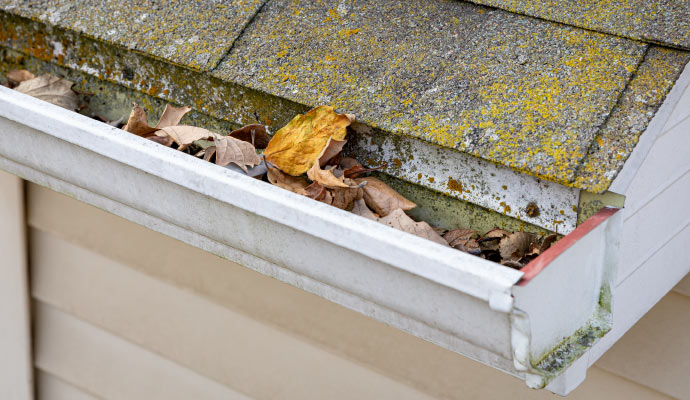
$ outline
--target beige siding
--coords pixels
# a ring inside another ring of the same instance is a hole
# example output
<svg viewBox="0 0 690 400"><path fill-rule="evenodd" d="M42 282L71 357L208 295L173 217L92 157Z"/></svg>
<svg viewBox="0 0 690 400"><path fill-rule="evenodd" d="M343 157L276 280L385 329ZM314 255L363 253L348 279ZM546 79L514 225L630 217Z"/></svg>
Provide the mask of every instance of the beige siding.
<svg viewBox="0 0 690 400"><path fill-rule="evenodd" d="M0 170L0 399L29 400L33 395L32 370L30 348L30 322L27 271L25 219L24 210L24 183L21 179Z"/></svg>
<svg viewBox="0 0 690 400"><path fill-rule="evenodd" d="M689 377L690 365L690 312L690 298L672 291L665 297L644 317L611 349L599 360L598 365L608 371L680 399L690 399L690 381Z"/></svg>
<svg viewBox="0 0 690 400"><path fill-rule="evenodd" d="M36 400L98 400L98 398L73 385L66 382L47 372L37 369L35 372L37 392Z"/></svg>
<svg viewBox="0 0 690 400"><path fill-rule="evenodd" d="M66 384L104 398L161 398L165 393L146 387L136 376L150 376L153 381L184 384L183 376L203 383L208 392L195 398L214 398L213 387L258 398L460 398L558 399L548 392L529 390L518 380L307 293L38 186L29 185L29 211L33 289L37 304L37 365ZM595 366L589 370L587 381L568 397L574 399L665 399L665 395ZM133 377L119 370L129 365Z"/></svg>

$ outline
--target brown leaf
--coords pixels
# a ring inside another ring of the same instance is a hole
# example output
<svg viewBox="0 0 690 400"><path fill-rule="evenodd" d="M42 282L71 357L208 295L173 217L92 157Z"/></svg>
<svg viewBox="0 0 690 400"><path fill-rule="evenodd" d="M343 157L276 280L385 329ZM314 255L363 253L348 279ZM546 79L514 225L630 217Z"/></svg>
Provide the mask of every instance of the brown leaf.
<svg viewBox="0 0 690 400"><path fill-rule="evenodd" d="M173 144L173 142L172 138L168 136L164 137L157 136L153 135L154 136L146 136L145 138L147 139L163 145L169 147Z"/></svg>
<svg viewBox="0 0 690 400"><path fill-rule="evenodd" d="M7 78L10 84L10 87L14 87L20 83L35 78L35 75L28 71L21 69L13 70L7 73Z"/></svg>
<svg viewBox="0 0 690 400"><path fill-rule="evenodd" d="M433 241L446 246L448 245L445 239L438 235L428 223L424 222L416 222L409 217L402 209L399 208L392 211L386 216L378 220L379 222L389 226Z"/></svg>
<svg viewBox="0 0 690 400"><path fill-rule="evenodd" d="M354 201L354 205L351 212L357 215L376 221L378 220L378 216L369 209L363 199L359 199Z"/></svg>
<svg viewBox="0 0 690 400"><path fill-rule="evenodd" d="M252 167L261 163L261 158L257 155L254 147L249 143L232 137L224 136L212 133L214 139L216 150L216 165L225 166L232 163L240 167L247 174L247 166ZM200 139L198 138L191 141Z"/></svg>
<svg viewBox="0 0 690 400"><path fill-rule="evenodd" d="M210 162L212 157L215 155L216 151L216 147L215 146L211 146L206 148L203 160Z"/></svg>
<svg viewBox="0 0 690 400"><path fill-rule="evenodd" d="M359 182L351 182L355 185L352 186L347 184L344 176L336 177L332 169L322 170L320 167L319 163L314 163L312 167L307 171L307 175L311 181L317 182L321 185L330 189L343 188L349 188L360 187Z"/></svg>
<svg viewBox="0 0 690 400"><path fill-rule="evenodd" d="M182 151L195 141L202 139L207 139L213 137L214 133L205 129L191 126L180 125L176 126L166 127L165 128L155 131L155 134L160 137L170 137L174 142L178 144L178 150Z"/></svg>
<svg viewBox="0 0 690 400"><path fill-rule="evenodd" d="M148 124L145 110L136 103L133 103L133 107L127 123L122 129L128 132L141 136L145 136L167 127L178 125L184 115L192 109L188 107L174 107L167 104L161 117L158 123L155 127L152 127Z"/></svg>
<svg viewBox="0 0 690 400"><path fill-rule="evenodd" d="M257 124L251 124L238 129L231 132L228 136L250 143L254 145L256 149L265 149L269 142L270 138L267 132L265 125Z"/></svg>
<svg viewBox="0 0 690 400"><path fill-rule="evenodd" d="M494 228L489 231L481 238L478 241L480 247L482 251L499 251L499 246L500 240L504 237L509 235L512 233L500 228Z"/></svg>
<svg viewBox="0 0 690 400"><path fill-rule="evenodd" d="M122 129L126 131L134 134L139 136L143 136L148 135L155 132L158 129L148 126L147 119L145 110L138 105L137 103L133 103L133 107L126 125Z"/></svg>
<svg viewBox="0 0 690 400"><path fill-rule="evenodd" d="M542 241L539 249L541 253L545 251L549 248L550 248L552 244L556 242L558 238L556 234L551 234L545 237L544 237Z"/></svg>
<svg viewBox="0 0 690 400"><path fill-rule="evenodd" d="M314 182L305 189L305 196L306 196L315 200L323 202L331 206L333 198L330 192L326 188L322 186L317 182Z"/></svg>
<svg viewBox="0 0 690 400"><path fill-rule="evenodd" d="M450 246L462 251L476 255L482 254L477 242L478 232L471 229L457 229L446 232L444 236L443 236Z"/></svg>
<svg viewBox="0 0 690 400"><path fill-rule="evenodd" d="M278 131L269 143L265 151L267 161L271 163L289 175L298 176L308 171L319 158L330 139L341 141L345 139L347 126L351 123L354 117L346 114L337 114L331 106L321 106L311 110L305 114L296 116L292 121Z"/></svg>
<svg viewBox="0 0 690 400"><path fill-rule="evenodd" d="M302 177L294 177L283 173L279 169L275 168L269 166L267 174L268 181L272 184L293 192L304 195L306 189L308 185L307 181Z"/></svg>
<svg viewBox="0 0 690 400"><path fill-rule="evenodd" d="M511 268L518 269L518 270L524 267L524 264L521 263L517 261L509 260L504 260L506 261L502 261L501 264Z"/></svg>
<svg viewBox="0 0 690 400"><path fill-rule="evenodd" d="M341 152L343 148L347 141L345 140L335 140L330 137L325 147L319 156L319 163L321 167L325 166L330 160Z"/></svg>
<svg viewBox="0 0 690 400"><path fill-rule="evenodd" d="M532 238L530 234L525 232L515 232L502 238L499 244L499 251L503 260L517 261L523 258L528 252Z"/></svg>
<svg viewBox="0 0 690 400"><path fill-rule="evenodd" d="M343 157L339 162L339 166L340 168L345 170L354 167L358 166L363 168L362 164L360 162L353 158L349 157Z"/></svg>
<svg viewBox="0 0 690 400"><path fill-rule="evenodd" d="M338 208L346 210L351 210L354 206L354 202L357 200L362 200L363 194L362 188L356 186L356 183L349 179L345 179L345 183L352 186L349 188L342 188L330 189L333 199L332 205Z"/></svg>
<svg viewBox="0 0 690 400"><path fill-rule="evenodd" d="M155 129L162 129L171 126L175 126L179 124L181 120L192 108L186 106L180 107L176 107L166 104L165 108L161 117L159 121L155 127Z"/></svg>
<svg viewBox="0 0 690 400"><path fill-rule="evenodd" d="M16 90L23 93L73 111L78 108L78 97L75 92L71 89L74 83L68 80L49 74L45 74L38 77L21 82L15 89Z"/></svg>
<svg viewBox="0 0 690 400"><path fill-rule="evenodd" d="M377 213L384 217L396 209L409 210L417 205L405 198L379 179L371 177L354 179L356 183L367 183L363 188L364 192L364 200L369 207Z"/></svg>

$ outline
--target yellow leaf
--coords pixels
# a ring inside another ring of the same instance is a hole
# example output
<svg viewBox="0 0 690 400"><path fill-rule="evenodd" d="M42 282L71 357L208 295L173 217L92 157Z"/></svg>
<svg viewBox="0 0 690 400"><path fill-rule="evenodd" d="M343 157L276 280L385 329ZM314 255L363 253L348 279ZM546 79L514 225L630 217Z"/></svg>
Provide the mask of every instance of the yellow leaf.
<svg viewBox="0 0 690 400"><path fill-rule="evenodd" d="M311 110L305 114L296 116L292 121L278 131L269 143L264 153L267 160L289 175L298 176L308 171L314 164L319 157L331 138L337 141L344 141L346 134L346 129L354 119L352 115L336 113L331 106L321 106Z"/></svg>

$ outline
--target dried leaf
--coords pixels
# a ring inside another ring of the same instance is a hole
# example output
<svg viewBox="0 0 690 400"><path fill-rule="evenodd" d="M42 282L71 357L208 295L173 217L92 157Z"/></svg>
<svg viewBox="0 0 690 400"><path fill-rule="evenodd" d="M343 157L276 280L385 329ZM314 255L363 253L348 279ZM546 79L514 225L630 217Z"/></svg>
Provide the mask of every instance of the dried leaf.
<svg viewBox="0 0 690 400"><path fill-rule="evenodd" d="M542 241L539 249L540 253L546 251L549 247L550 249L551 245L557 241L557 235L555 234L551 234L545 237L544 237Z"/></svg>
<svg viewBox="0 0 690 400"><path fill-rule="evenodd" d="M150 136L144 137L147 139L163 145L169 147L173 144L173 142L172 138L168 136L164 137L157 136L153 135L154 136Z"/></svg>
<svg viewBox="0 0 690 400"><path fill-rule="evenodd" d="M377 213L384 217L396 209L409 210L417 206L416 204L405 198L379 179L370 177L355 179L355 182L362 183L366 182L366 186L363 187L364 193L364 200L369 207Z"/></svg>
<svg viewBox="0 0 690 400"><path fill-rule="evenodd" d="M45 74L35 78L21 82L15 89L15 90L62 107L73 111L78 108L78 97L75 92L71 89L74 83L68 80L49 74Z"/></svg>
<svg viewBox="0 0 690 400"><path fill-rule="evenodd" d="M345 183L352 186L349 188L344 188L330 189L333 199L332 205L335 207L346 210L351 210L354 206L354 202L357 200L362 200L363 194L362 188L356 186L356 182L349 179L345 179Z"/></svg>
<svg viewBox="0 0 690 400"><path fill-rule="evenodd" d="M299 194L305 194L305 190L308 185L307 181L302 177L294 177L283 173L279 169L275 168L269 166L267 174L268 181L272 184L293 192Z"/></svg>
<svg viewBox="0 0 690 400"><path fill-rule="evenodd" d="M347 142L346 140L334 140L333 138L329 138L328 142L322 152L319 156L319 163L321 167L325 166L327 163L342 151L342 149Z"/></svg>
<svg viewBox="0 0 690 400"><path fill-rule="evenodd" d="M344 170L355 167L362 167L363 169L363 165L360 162L353 158L349 157L343 157L339 162L339 167Z"/></svg>
<svg viewBox="0 0 690 400"><path fill-rule="evenodd" d="M239 129L232 131L228 136L253 144L256 149L265 149L269 142L270 138L266 129L266 125L256 124L250 124Z"/></svg>
<svg viewBox="0 0 690 400"><path fill-rule="evenodd" d="M502 266L503 265L511 268L518 269L518 270L524 267L524 264L521 263L517 261L510 260L506 260L501 262Z"/></svg>
<svg viewBox="0 0 690 400"><path fill-rule="evenodd" d="M523 232L515 232L502 238L499 244L499 251L502 259L506 260L517 261L523 258L528 253L532 237L529 233Z"/></svg>
<svg viewBox="0 0 690 400"><path fill-rule="evenodd" d="M444 236L443 236L450 246L462 251L475 255L481 254L481 250L477 241L478 236L479 236L477 231L470 229L457 229L446 232Z"/></svg>
<svg viewBox="0 0 690 400"><path fill-rule="evenodd" d="M159 121L155 127L155 129L162 129L171 126L175 126L179 124L182 119L192 108L186 106L180 107L176 107L166 104L165 108L161 117Z"/></svg>
<svg viewBox="0 0 690 400"><path fill-rule="evenodd" d="M214 156L216 152L216 148L215 146L211 146L207 148L206 148L203 160L210 162L213 156Z"/></svg>
<svg viewBox="0 0 690 400"><path fill-rule="evenodd" d="M330 192L326 188L322 186L317 182L313 182L312 184L308 186L305 190L304 195L315 200L323 202L329 205L332 205L333 198Z"/></svg>
<svg viewBox="0 0 690 400"><path fill-rule="evenodd" d="M155 134L160 137L170 137L174 142L178 144L178 150L182 151L195 141L202 139L207 139L213 137L214 133L205 129L191 126L180 125L176 126L166 127L165 128L155 131Z"/></svg>
<svg viewBox="0 0 690 400"><path fill-rule="evenodd" d="M26 70L20 69L22 70L13 70L7 73L7 78L10 84L10 87L14 87L20 83L29 80L34 79L35 75L30 72Z"/></svg>
<svg viewBox="0 0 690 400"><path fill-rule="evenodd" d="M133 107L131 112L127 123L122 129L126 131L134 134L139 136L143 136L148 135L155 132L158 129L148 126L147 119L145 110L135 103L133 103Z"/></svg>
<svg viewBox="0 0 690 400"><path fill-rule="evenodd" d="M329 140L330 139L341 141L345 139L347 126L353 121L354 116L336 113L331 106L321 106L311 110L305 114L296 116L292 121L278 131L269 143L264 153L267 160L289 175L297 176L307 172L321 155Z"/></svg>
<svg viewBox="0 0 690 400"><path fill-rule="evenodd" d="M158 123L155 127L152 127L148 124L145 110L136 103L133 103L133 107L127 123L122 129L128 132L141 136L145 136L153 133L160 129L177 125L185 114L189 112L192 109L188 107L174 107L167 104L161 117Z"/></svg>
<svg viewBox="0 0 690 400"><path fill-rule="evenodd" d="M494 228L486 233L483 237L478 240L479 245L482 251L499 251L499 244L501 239L506 236L510 235L512 233L500 228Z"/></svg>
<svg viewBox="0 0 690 400"><path fill-rule="evenodd" d="M225 166L232 163L240 167L247 174L247 166L252 167L261 163L261 158L257 155L254 147L249 143L232 137L224 136L212 133L216 149L216 165Z"/></svg>
<svg viewBox="0 0 690 400"><path fill-rule="evenodd" d="M369 209L363 199L359 199L354 201L354 205L351 212L357 215L376 221L378 220L378 216Z"/></svg>
<svg viewBox="0 0 690 400"><path fill-rule="evenodd" d="M332 169L322 170L319 165L319 163L314 163L312 167L307 171L307 175L311 181L317 182L321 185L330 189L343 188L352 188L361 187L361 183L352 181L350 182L354 185L349 185L345 181L345 176L336 177Z"/></svg>
<svg viewBox="0 0 690 400"><path fill-rule="evenodd" d="M389 226L433 241L443 245L448 245L445 239L438 235L428 223L424 222L416 222L409 217L402 209L399 208L392 211L385 217L381 218L378 221Z"/></svg>

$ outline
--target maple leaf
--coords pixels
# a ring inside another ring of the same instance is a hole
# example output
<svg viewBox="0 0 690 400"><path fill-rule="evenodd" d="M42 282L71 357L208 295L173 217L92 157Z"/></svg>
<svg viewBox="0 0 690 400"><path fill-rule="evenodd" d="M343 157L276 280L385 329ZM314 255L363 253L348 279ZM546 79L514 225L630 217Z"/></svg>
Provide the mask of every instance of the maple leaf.
<svg viewBox="0 0 690 400"><path fill-rule="evenodd" d="M194 141L202 139L208 139L213 137L214 133L205 129L191 126L181 125L171 126L155 131L155 134L160 137L168 137L172 139L174 143L178 144L178 150L182 151L191 145Z"/></svg>
<svg viewBox="0 0 690 400"><path fill-rule="evenodd" d="M44 74L32 79L22 81L15 89L18 91L53 104L73 111L78 108L78 98L75 92L71 89L74 83L68 80L49 74Z"/></svg>
<svg viewBox="0 0 690 400"><path fill-rule="evenodd" d="M133 107L127 123L122 129L128 132L133 133L139 136L147 136L161 129L179 124L180 120L192 109L186 106L180 107L174 107L167 104L159 121L155 127L152 127L148 125L146 113L144 109L140 107L137 103L133 103Z"/></svg>
<svg viewBox="0 0 690 400"><path fill-rule="evenodd" d="M307 172L319 158L330 140L343 141L346 135L346 129L354 119L352 115L336 113L331 106L321 106L311 110L303 115L298 115L276 133L269 143L264 153L267 160L287 174L297 176Z"/></svg>
<svg viewBox="0 0 690 400"><path fill-rule="evenodd" d="M448 244L427 222L416 222L409 217L402 209L399 208L392 211L386 216L378 219L379 222L394 228L419 236L443 245L448 246Z"/></svg>
<svg viewBox="0 0 690 400"><path fill-rule="evenodd" d="M232 163L240 167L247 174L247 166L252 167L261 163L261 158L256 154L256 150L252 144L235 138L216 134L211 132L215 143L216 161L216 165L225 166Z"/></svg>
<svg viewBox="0 0 690 400"><path fill-rule="evenodd" d="M364 200L369 207L377 213L384 217L396 209L409 210L416 207L416 204L405 198L379 179L372 177L354 179L357 183L367 183L363 188L364 192Z"/></svg>

